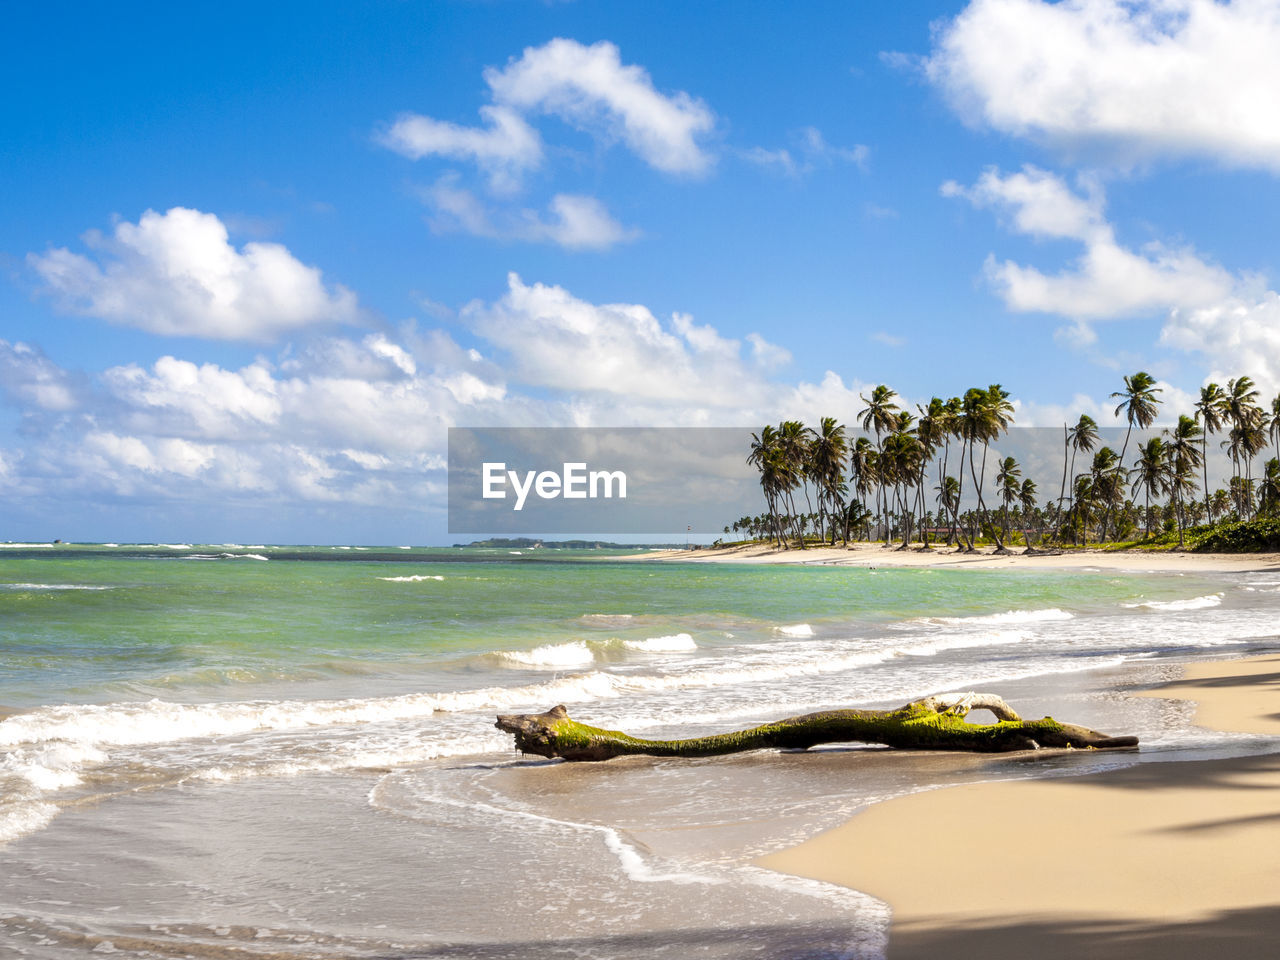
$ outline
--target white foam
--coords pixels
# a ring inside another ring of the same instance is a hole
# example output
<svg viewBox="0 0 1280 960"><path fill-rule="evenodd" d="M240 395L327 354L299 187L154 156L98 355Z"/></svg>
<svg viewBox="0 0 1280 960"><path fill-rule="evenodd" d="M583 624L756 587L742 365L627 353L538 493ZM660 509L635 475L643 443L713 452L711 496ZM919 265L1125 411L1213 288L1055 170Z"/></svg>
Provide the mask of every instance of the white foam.
<svg viewBox="0 0 1280 960"><path fill-rule="evenodd" d="M74 584L12 583L0 583L0 589L15 590L56 591L101 591L113 589L113 586Z"/></svg>
<svg viewBox="0 0 1280 960"><path fill-rule="evenodd" d="M527 667L543 667L560 668L578 666L594 662L595 656L584 641L572 641L567 643L543 645L528 651L510 651L498 653L498 657L507 663Z"/></svg>
<svg viewBox="0 0 1280 960"><path fill-rule="evenodd" d="M4 543L0 543L0 549L30 549L53 548L55 544L49 543L17 543L8 542Z"/></svg>
<svg viewBox="0 0 1280 960"><path fill-rule="evenodd" d="M997 614L962 617L945 617L923 618L920 622L951 625L989 624L1005 625L1063 621L1074 619L1074 615L1059 608L1046 608L1026 610L1010 610Z"/></svg>
<svg viewBox="0 0 1280 960"><path fill-rule="evenodd" d="M155 546L176 550L188 550L192 549L192 544L158 544Z"/></svg>
<svg viewBox="0 0 1280 960"><path fill-rule="evenodd" d="M1165 601L1148 601L1137 603L1126 603L1121 605L1127 608L1149 609L1157 611L1174 612L1188 611L1216 607L1222 603L1223 595L1220 593L1181 600Z"/></svg>
<svg viewBox="0 0 1280 960"><path fill-rule="evenodd" d="M378 577L379 580L390 582L411 582L434 581L442 581L446 578L442 575L409 575L411 576L389 577Z"/></svg>
<svg viewBox="0 0 1280 960"><path fill-rule="evenodd" d="M240 554L226 553L222 553L219 558L226 559L247 559L261 561L268 561L268 557L260 554L252 553Z"/></svg>
<svg viewBox="0 0 1280 960"><path fill-rule="evenodd" d="M805 638L814 636L813 628L807 623L788 625L775 627L775 632L782 636L800 638Z"/></svg>
<svg viewBox="0 0 1280 960"><path fill-rule="evenodd" d="M695 650L697 645L692 636L686 632L672 635L647 638L642 640L623 640L623 646L629 649L645 652L655 653L662 652L685 652Z"/></svg>
<svg viewBox="0 0 1280 960"><path fill-rule="evenodd" d="M105 760L105 755L93 746L68 742L54 741L27 748L20 748L6 752L0 759L0 776L18 778L25 781L39 791L51 792L80 784L82 767Z"/></svg>
<svg viewBox="0 0 1280 960"><path fill-rule="evenodd" d="M20 837L41 830L57 816L59 809L56 805L44 802L20 802L0 805L0 845Z"/></svg>

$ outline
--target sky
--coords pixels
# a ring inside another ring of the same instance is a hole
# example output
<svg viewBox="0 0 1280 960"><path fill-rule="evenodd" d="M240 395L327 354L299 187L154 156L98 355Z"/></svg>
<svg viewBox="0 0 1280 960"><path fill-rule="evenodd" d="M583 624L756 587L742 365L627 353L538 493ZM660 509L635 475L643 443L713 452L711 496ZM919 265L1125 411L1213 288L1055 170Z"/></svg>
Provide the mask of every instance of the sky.
<svg viewBox="0 0 1280 960"><path fill-rule="evenodd" d="M1268 407L1280 386L1280 0L984 0L910 3L627 0L243 3L211 4L23 4L7 11L0 44L0 352L0 540L444 544L447 427L745 426L830 415L852 424L874 384L889 384L908 406L998 382L1013 396L1019 426L1056 427L1086 412L1109 424L1123 376L1145 369L1159 380L1165 420L1187 413L1204 383L1250 375Z"/></svg>

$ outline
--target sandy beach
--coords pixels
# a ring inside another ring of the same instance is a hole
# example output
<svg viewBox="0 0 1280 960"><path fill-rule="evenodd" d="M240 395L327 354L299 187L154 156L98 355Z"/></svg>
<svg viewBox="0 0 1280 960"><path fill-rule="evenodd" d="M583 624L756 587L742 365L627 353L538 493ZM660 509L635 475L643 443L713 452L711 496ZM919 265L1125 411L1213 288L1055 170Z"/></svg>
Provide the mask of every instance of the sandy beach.
<svg viewBox="0 0 1280 960"><path fill-rule="evenodd" d="M1144 763L1117 771L1065 779L995 782L930 791L871 806L844 825L761 862L772 869L853 887L885 901L893 908L889 960L931 956L1073 958L1274 957L1280 925L1280 743L1274 755L1191 762ZM1189 665L1182 680L1149 692L1149 696L1195 700L1197 724L1218 729L1280 736L1280 656Z"/></svg>
<svg viewBox="0 0 1280 960"><path fill-rule="evenodd" d="M1280 554L1211 554L1176 551L1128 551L1085 549L1025 556L1020 547L1013 554L995 555L989 547L975 553L965 553L943 546L924 551L914 547L908 550L874 544L858 543L848 547L827 547L783 550L759 544L692 550L653 551L623 558L640 561L672 561L701 563L768 564L905 568L934 567L973 570L1026 570L1109 569L1137 572L1212 572L1235 573L1280 570Z"/></svg>

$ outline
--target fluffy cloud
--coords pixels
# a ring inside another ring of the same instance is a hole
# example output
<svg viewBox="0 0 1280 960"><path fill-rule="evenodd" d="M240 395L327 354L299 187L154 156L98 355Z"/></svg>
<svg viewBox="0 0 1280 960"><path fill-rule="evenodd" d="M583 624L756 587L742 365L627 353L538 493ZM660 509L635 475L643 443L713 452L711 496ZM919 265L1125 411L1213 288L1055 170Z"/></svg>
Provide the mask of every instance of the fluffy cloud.
<svg viewBox="0 0 1280 960"><path fill-rule="evenodd" d="M77 404L78 387L73 377L52 362L37 348L21 342L12 344L0 338L0 394L17 407L57 413L73 409Z"/></svg>
<svg viewBox="0 0 1280 960"><path fill-rule="evenodd" d="M639 232L623 226L612 218L601 202L589 196L558 194L551 199L548 216L531 209L500 208L492 211L474 193L457 185L456 178L446 176L422 194L432 211L431 226L438 232L458 231L492 239L554 244L572 250L603 250L635 238Z"/></svg>
<svg viewBox="0 0 1280 960"><path fill-rule="evenodd" d="M1074 192L1057 176L1028 166L1011 176L990 169L970 188L949 181L942 186L943 195L963 198L980 208L993 208L1008 217L1012 230L1036 237L1079 241L1084 251L1068 268L1050 276L1037 269L988 256L984 267L988 280L1009 309L1057 314L1073 321L1056 332L1055 339L1077 349L1095 345L1094 321L1156 311L1167 313L1160 344L1204 356L1214 367L1209 379L1223 380L1246 373L1266 389L1280 389L1280 293L1265 289L1257 277L1234 274L1201 258L1192 249L1174 249L1152 242L1137 252L1121 247L1106 216L1104 195L1095 180L1082 179L1083 195Z"/></svg>
<svg viewBox="0 0 1280 960"><path fill-rule="evenodd" d="M518 185L520 174L541 164L544 154L539 134L523 118L528 114L553 115L603 142L621 141L652 167L673 174L700 174L713 165L713 158L698 141L712 131L716 117L701 101L680 90L669 97L658 92L643 67L623 64L617 46L603 41L590 46L559 37L542 46L527 48L502 69L489 68L484 72L494 103L480 108L486 127L465 127L407 112L378 139L386 146L414 159L432 155L473 161L490 175L491 186L506 192Z"/></svg>
<svg viewBox="0 0 1280 960"><path fill-rule="evenodd" d="M1271 0L1061 0L976 0L937 32L934 50L924 64L925 72L947 95L966 121L1018 136L1042 138L1072 150L1084 147L1100 149L1122 163L1169 155L1207 156L1228 164L1280 170L1280 125L1275 91L1280 88L1280 8Z"/></svg>
<svg viewBox="0 0 1280 960"><path fill-rule="evenodd" d="M28 262L64 309L165 335L270 342L284 333L304 327L358 322L360 318L354 293L341 286L327 287L319 269L302 264L282 244L250 242L238 251L229 241L226 226L214 215L176 206L163 214L148 210L137 223L120 222L109 239L93 231L85 238L96 259L60 247L42 255L28 254Z"/></svg>
<svg viewBox="0 0 1280 960"><path fill-rule="evenodd" d="M1161 343L1186 351L1199 353L1209 361L1211 368L1206 380L1220 383L1243 374L1252 377L1268 397L1280 392L1280 295L1268 290L1253 297L1238 296L1198 309L1177 309L1171 312L1162 331Z"/></svg>
<svg viewBox="0 0 1280 960"><path fill-rule="evenodd" d="M654 168L673 174L701 174L714 162L698 141L714 128L715 116L702 102L681 91L667 97L657 92L647 72L638 65L622 65L618 47L603 40L588 47L569 39L557 38L538 48L526 48L521 57L500 70L489 68L484 74L497 103L523 110L551 114L603 140L619 139Z"/></svg>
<svg viewBox="0 0 1280 960"><path fill-rule="evenodd" d="M949 181L941 187L944 195L966 198L977 207L993 207L1008 215L1013 229L1028 235L1079 241L1085 249L1069 268L1049 276L1036 268L988 257L984 268L989 281L1010 309L1022 312L1046 312L1077 320L1075 339L1084 340L1081 322L1129 316L1156 309L1205 306L1228 297L1241 281L1222 268L1204 261L1193 250L1170 248L1155 242L1136 252L1120 245L1103 213L1103 196L1097 184L1085 181L1086 197L1073 193L1058 177L1031 166L1019 173L1006 176L989 169L971 189Z"/></svg>
<svg viewBox="0 0 1280 960"><path fill-rule="evenodd" d="M688 315L675 314L665 326L644 306L636 304L593 304L577 298L561 287L539 284L527 285L511 273L507 294L493 304L472 304L463 311L463 320L477 333L510 357L512 378L526 384L580 393L619 395L642 401L671 401L676 404L722 405L758 401L763 384L756 364L743 361L740 342L722 337L713 327L697 325ZM768 357L773 346L758 338L752 343L753 356Z"/></svg>
<svg viewBox="0 0 1280 960"><path fill-rule="evenodd" d="M488 174L491 185L496 192L510 192L518 188L523 172L541 165L543 150L540 135L515 111L505 106L490 105L479 108L488 125L484 128L469 128L415 114L404 114L379 140L386 146L412 159L433 155L473 161Z"/></svg>
<svg viewBox="0 0 1280 960"><path fill-rule="evenodd" d="M413 509L442 503L446 432L448 426L738 426L795 417L812 421L825 414L852 421L866 387L829 372L817 383L789 383L772 372L790 358L785 350L752 333L740 341L680 313L661 321L643 304L592 304L557 286L525 283L513 275L504 296L464 307L458 318L480 347L464 347L442 330L368 334L359 340L337 336L313 340L301 351L287 349L275 363L262 358L237 370L167 355L148 366L133 364L111 367L62 397L23 386L38 383L71 385L76 379L25 344L6 346L22 372L5 380L10 398L25 412L61 411L24 448L0 451L5 487L53 502L58 498L227 503L245 495L257 503L313 502Z"/></svg>

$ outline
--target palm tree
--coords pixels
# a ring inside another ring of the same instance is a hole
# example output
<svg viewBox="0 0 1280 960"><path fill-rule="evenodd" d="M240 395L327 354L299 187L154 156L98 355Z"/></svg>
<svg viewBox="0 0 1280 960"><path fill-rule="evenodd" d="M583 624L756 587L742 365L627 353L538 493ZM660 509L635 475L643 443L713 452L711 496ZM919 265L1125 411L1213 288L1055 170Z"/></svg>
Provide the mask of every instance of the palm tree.
<svg viewBox="0 0 1280 960"><path fill-rule="evenodd" d="M820 529L824 529L824 521L829 511L834 516L838 511L837 504L841 495L840 491L844 484L844 463L848 450L848 445L844 426L839 424L834 417L822 417L818 430L813 432L809 448L810 472L818 488L819 521ZM833 522L831 540L834 545L835 527Z"/></svg>
<svg viewBox="0 0 1280 960"><path fill-rule="evenodd" d="M761 475L760 483L765 496L766 506L769 516L769 529L771 538L775 538L780 547L784 544L778 510L779 497L790 485L789 468L781 451L778 432L770 425L765 425L759 434L752 434L751 450L746 463L757 466Z"/></svg>
<svg viewBox="0 0 1280 960"><path fill-rule="evenodd" d="M1179 548L1185 547L1185 527L1183 506L1188 493L1195 494L1194 468L1201 466L1201 454L1195 442L1202 438L1202 430L1195 420L1185 415L1180 415L1177 425L1171 430L1164 430L1167 441L1167 486L1172 494L1179 533Z"/></svg>
<svg viewBox="0 0 1280 960"><path fill-rule="evenodd" d="M1280 393L1272 401L1271 405L1269 429L1270 442L1272 447L1280 451Z"/></svg>
<svg viewBox="0 0 1280 960"><path fill-rule="evenodd" d="M1008 456L1000 463L996 477L996 484L1002 500L1002 525L1004 533L1004 539L1008 540L1009 530L1008 508L1020 497L1021 468L1014 457Z"/></svg>
<svg viewBox="0 0 1280 960"><path fill-rule="evenodd" d="M854 493L857 499L865 505L868 495L877 484L879 455L870 440L865 437L858 437L855 442L850 454L850 477L854 485Z"/></svg>
<svg viewBox="0 0 1280 960"><path fill-rule="evenodd" d="M1070 467L1070 476L1075 478L1074 464L1077 453L1082 452L1088 453L1092 452L1098 440L1098 425L1091 416L1082 413L1076 425L1066 432L1066 446L1071 448ZM1064 476L1063 485L1065 489L1067 474L1066 448L1064 446ZM1069 498L1067 510L1069 514L1072 504Z"/></svg>
<svg viewBox="0 0 1280 960"><path fill-rule="evenodd" d="M1195 417L1201 424L1203 430L1202 439L1202 467L1206 510L1212 515L1209 500L1209 489L1207 473L1207 444L1209 436L1220 431L1223 425L1225 394L1217 383L1211 382L1200 389L1200 398L1195 405Z"/></svg>
<svg viewBox="0 0 1280 960"><path fill-rule="evenodd" d="M958 515L960 500L960 482L953 476L945 476L935 490L937 494L936 501L940 508L946 511L951 517L951 534L948 539L954 536L959 522Z"/></svg>
<svg viewBox="0 0 1280 960"><path fill-rule="evenodd" d="M1099 534L1099 542L1103 542L1106 538L1107 527L1111 511L1122 498L1122 487L1118 473L1119 455L1108 446L1102 446L1094 456L1090 471L1092 499L1098 502L1103 509Z"/></svg>
<svg viewBox="0 0 1280 960"><path fill-rule="evenodd" d="M1266 463L1262 480L1260 484L1259 496L1260 502L1259 512L1266 516L1275 516L1280 514L1280 458L1273 457Z"/></svg>
<svg viewBox="0 0 1280 960"><path fill-rule="evenodd" d="M1152 494L1160 495L1165 492L1167 463L1165 445L1161 437L1153 437L1140 447L1137 462L1129 473L1132 483L1131 489L1134 494L1140 489L1145 490L1144 532L1146 536L1150 537L1150 503Z"/></svg>
<svg viewBox="0 0 1280 960"><path fill-rule="evenodd" d="M998 384L992 384L985 390L975 387L968 390L963 398L960 419L960 429L963 440L968 446L968 459L971 477L974 481L978 502L979 525L983 523L988 514L983 495L986 458L990 443L1006 431L1012 419L1013 407L1008 401L1009 394ZM983 444L982 473L980 477L974 465L974 446L978 441ZM997 552L1004 551L1004 545L997 533ZM969 539L969 549L974 550L972 534Z"/></svg>
<svg viewBox="0 0 1280 960"><path fill-rule="evenodd" d="M1028 551L1032 550L1032 545L1030 533L1030 523L1035 507L1035 498L1037 494L1037 485L1033 479L1025 478L1022 483L1019 493L1019 500L1024 522L1024 537Z"/></svg>
<svg viewBox="0 0 1280 960"><path fill-rule="evenodd" d="M1258 394L1253 381L1246 375L1228 381L1227 389L1223 398L1221 407L1224 420L1231 426L1232 430L1239 431L1241 435L1236 438L1236 444L1231 450L1233 465L1233 476L1240 476L1240 468L1239 455L1244 452L1245 444L1242 435L1249 425L1254 423L1262 412L1255 402Z"/></svg>
<svg viewBox="0 0 1280 960"><path fill-rule="evenodd" d="M1162 389L1155 386L1156 380L1146 371L1140 371L1124 378L1125 390L1111 393L1112 399L1123 398L1114 410L1117 417L1124 410L1128 426L1120 455L1116 465L1117 472L1123 470L1128 443L1135 424L1142 429L1148 428L1156 417L1157 408L1161 401L1155 395ZM1103 530L1105 533L1110 514L1109 508L1103 522Z"/></svg>
<svg viewBox="0 0 1280 960"><path fill-rule="evenodd" d="M860 399L868 405L860 412L861 426L864 431L875 433L877 449L881 453L883 449L881 438L883 433L891 432L897 427L897 415L899 408L893 399L898 395L889 386L882 384L873 388L870 399L859 394Z"/></svg>
<svg viewBox="0 0 1280 960"><path fill-rule="evenodd" d="M1209 510L1209 516L1212 521L1216 522L1220 516L1225 516L1230 509L1231 503L1231 497L1227 490L1219 487L1213 494L1211 500Z"/></svg>
<svg viewBox="0 0 1280 960"><path fill-rule="evenodd" d="M917 438L923 448L923 461L917 488L917 502L922 515L926 514L925 503L925 486L927 478L927 464L934 459L938 446L947 444L949 437L949 430L947 406L939 397L933 397L927 408L916 405L920 415L917 425ZM922 549L926 551L929 547L928 523L922 524Z"/></svg>
<svg viewBox="0 0 1280 960"><path fill-rule="evenodd" d="M806 465L809 460L810 439L812 432L799 421L791 420L780 423L778 431L778 449L787 469L784 477L790 481L782 488L787 498L790 515L798 521L799 512L796 508L793 492L806 478ZM804 550L804 539L802 530L796 529L800 548Z"/></svg>

